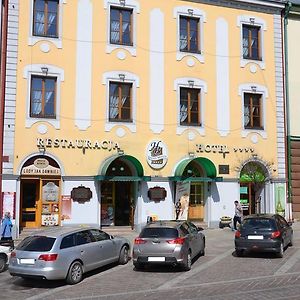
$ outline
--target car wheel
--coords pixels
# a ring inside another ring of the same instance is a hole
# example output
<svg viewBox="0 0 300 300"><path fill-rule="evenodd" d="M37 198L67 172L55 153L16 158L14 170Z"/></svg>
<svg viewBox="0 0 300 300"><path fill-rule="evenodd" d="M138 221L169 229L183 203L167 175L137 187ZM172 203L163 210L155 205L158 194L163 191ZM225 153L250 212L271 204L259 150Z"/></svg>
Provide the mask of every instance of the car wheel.
<svg viewBox="0 0 300 300"><path fill-rule="evenodd" d="M183 269L186 271L187 271L191 270L192 260L191 256L191 252L189 251L186 257L186 259L183 265Z"/></svg>
<svg viewBox="0 0 300 300"><path fill-rule="evenodd" d="M293 246L293 234L291 234L290 242L289 242L288 246Z"/></svg>
<svg viewBox="0 0 300 300"><path fill-rule="evenodd" d="M237 257L239 257L243 256L243 250L237 250L236 248L235 252Z"/></svg>
<svg viewBox="0 0 300 300"><path fill-rule="evenodd" d="M125 263L126 265L129 259L129 247L125 245L121 248L121 249L119 257L119 264L124 265Z"/></svg>
<svg viewBox="0 0 300 300"><path fill-rule="evenodd" d="M0 273L4 271L6 267L7 258L3 255L1 255L0 258Z"/></svg>
<svg viewBox="0 0 300 300"><path fill-rule="evenodd" d="M75 284L79 283L82 279L83 275L83 271L82 264L78 261L76 261L72 263L69 269L66 280L67 283L72 285Z"/></svg>
<svg viewBox="0 0 300 300"><path fill-rule="evenodd" d="M277 256L280 258L282 258L284 253L284 249L283 242L281 242L279 251L277 252Z"/></svg>

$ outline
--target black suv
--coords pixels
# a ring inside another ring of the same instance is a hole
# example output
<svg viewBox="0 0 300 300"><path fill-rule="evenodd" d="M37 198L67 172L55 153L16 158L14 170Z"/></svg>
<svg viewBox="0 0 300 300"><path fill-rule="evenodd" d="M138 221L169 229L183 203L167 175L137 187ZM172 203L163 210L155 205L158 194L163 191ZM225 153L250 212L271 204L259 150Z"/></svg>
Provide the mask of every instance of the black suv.
<svg viewBox="0 0 300 300"><path fill-rule="evenodd" d="M283 257L284 249L288 246L292 246L293 242L293 230L291 226L292 224L287 222L281 215L275 214L256 214L254 215L250 215L245 217L241 225L235 234L235 251L237 256L240 256L246 251L272 252L277 254L278 257Z"/></svg>

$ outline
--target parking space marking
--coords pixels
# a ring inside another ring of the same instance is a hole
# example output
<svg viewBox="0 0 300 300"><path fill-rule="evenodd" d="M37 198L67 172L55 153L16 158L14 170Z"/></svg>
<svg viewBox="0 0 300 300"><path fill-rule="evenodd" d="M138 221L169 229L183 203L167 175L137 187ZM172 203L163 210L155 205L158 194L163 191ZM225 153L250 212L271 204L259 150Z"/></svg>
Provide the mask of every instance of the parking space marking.
<svg viewBox="0 0 300 300"><path fill-rule="evenodd" d="M170 288L174 286L176 286L183 281L193 276L203 270L208 268L217 263L221 260L230 255L233 253L234 249L231 249L217 256L213 259L198 266L193 268L188 272L186 272L183 274L181 274L167 282L157 288L157 290L161 290Z"/></svg>
<svg viewBox="0 0 300 300"><path fill-rule="evenodd" d="M60 292L69 289L73 287L73 285L66 285L54 289L48 290L49 291L24 299L27 300L35 300L42 299L48 296L50 296L58 292ZM128 264L124 265L120 265L105 271L87 278L77 284L78 285L83 284L90 280L109 274L115 271L119 271L119 270L128 266Z"/></svg>
<svg viewBox="0 0 300 300"><path fill-rule="evenodd" d="M286 273L289 269L293 267L295 263L297 263L300 259L300 250L298 250L277 270L274 274L276 277L276 275L280 275Z"/></svg>

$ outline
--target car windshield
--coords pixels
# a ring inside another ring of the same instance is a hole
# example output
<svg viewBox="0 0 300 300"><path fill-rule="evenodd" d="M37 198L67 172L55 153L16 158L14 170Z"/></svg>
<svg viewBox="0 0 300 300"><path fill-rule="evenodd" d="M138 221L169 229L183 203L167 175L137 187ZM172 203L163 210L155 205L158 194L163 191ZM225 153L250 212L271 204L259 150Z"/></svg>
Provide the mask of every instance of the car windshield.
<svg viewBox="0 0 300 300"><path fill-rule="evenodd" d="M141 238L176 238L178 237L178 233L177 229L173 228L156 227L158 228L144 228L140 235Z"/></svg>
<svg viewBox="0 0 300 300"><path fill-rule="evenodd" d="M30 236L21 241L20 244L15 248L18 250L27 251L46 252L51 250L55 241L55 238L43 236Z"/></svg>
<svg viewBox="0 0 300 300"><path fill-rule="evenodd" d="M275 222L273 219L261 218L248 218L250 219L245 219L242 225L244 229L253 229L274 230L276 227Z"/></svg>

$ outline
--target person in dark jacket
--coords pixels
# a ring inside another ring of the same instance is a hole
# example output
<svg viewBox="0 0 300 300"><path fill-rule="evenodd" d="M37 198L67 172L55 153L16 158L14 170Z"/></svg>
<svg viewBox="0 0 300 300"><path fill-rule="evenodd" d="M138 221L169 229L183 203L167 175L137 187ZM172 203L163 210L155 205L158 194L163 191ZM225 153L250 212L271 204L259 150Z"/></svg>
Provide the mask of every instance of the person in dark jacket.
<svg viewBox="0 0 300 300"><path fill-rule="evenodd" d="M1 233L1 240L12 240L12 229L13 225L11 219L10 212L6 212L5 215L4 219L2 220Z"/></svg>

